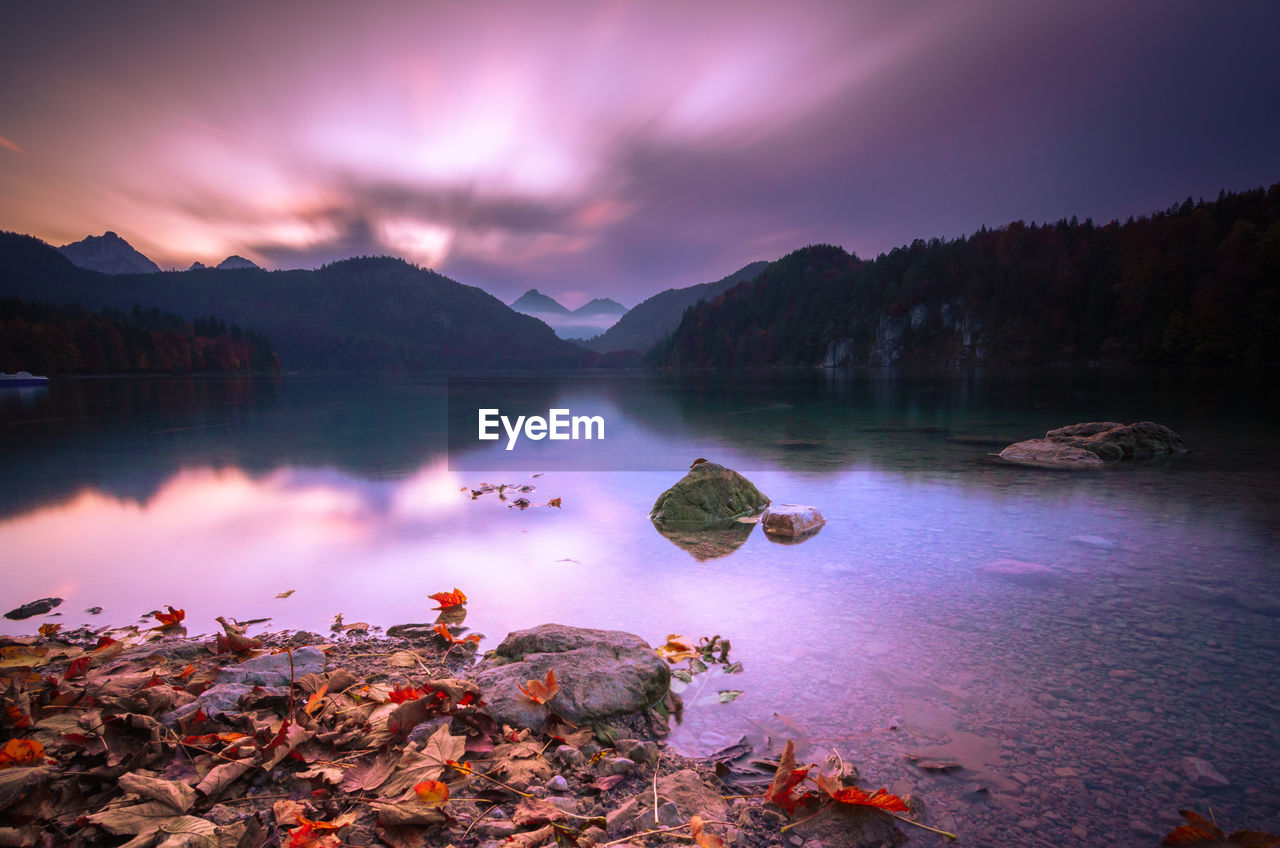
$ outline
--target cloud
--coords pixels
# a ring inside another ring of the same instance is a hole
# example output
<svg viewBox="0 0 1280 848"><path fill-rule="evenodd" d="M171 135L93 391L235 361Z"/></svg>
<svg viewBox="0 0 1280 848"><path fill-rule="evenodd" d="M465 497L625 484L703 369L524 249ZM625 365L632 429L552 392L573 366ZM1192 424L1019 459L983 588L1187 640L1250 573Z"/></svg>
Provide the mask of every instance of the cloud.
<svg viewBox="0 0 1280 848"><path fill-rule="evenodd" d="M24 154L25 152L19 145L4 136L0 136L0 148L2 148L18 154Z"/></svg>

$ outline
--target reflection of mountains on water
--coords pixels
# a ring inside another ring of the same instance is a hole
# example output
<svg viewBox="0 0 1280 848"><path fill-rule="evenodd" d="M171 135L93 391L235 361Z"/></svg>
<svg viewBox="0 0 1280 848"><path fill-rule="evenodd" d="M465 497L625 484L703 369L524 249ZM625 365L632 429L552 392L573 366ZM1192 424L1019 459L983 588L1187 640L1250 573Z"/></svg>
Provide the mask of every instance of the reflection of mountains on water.
<svg viewBox="0 0 1280 848"><path fill-rule="evenodd" d="M649 469L684 469L696 455L736 461L744 471L772 467L813 475L861 468L1001 490L1027 474L993 462L990 455L1004 444L1080 420L1159 420L1181 431L1194 453L1170 467L1214 472L1247 471L1253 489L1243 488L1238 500L1253 504L1260 473L1280 477L1269 427L1280 401L1270 372L1230 375L1194 372L914 371L865 369L856 371L673 372L582 372L469 381L469 390L455 395L446 379L422 377L149 378L56 381L37 397L0 396L0 516L61 499L87 486L144 501L180 468L235 466L254 476L285 467L322 467L369 479L398 479L448 455L448 415L475 415L451 399L484 400L487 380L532 409L550 409L588 397L608 410L610 441L595 444L590 463L645 452ZM586 456L582 443L564 443L567 455ZM1219 498L1237 498L1230 483L1217 486Z"/></svg>

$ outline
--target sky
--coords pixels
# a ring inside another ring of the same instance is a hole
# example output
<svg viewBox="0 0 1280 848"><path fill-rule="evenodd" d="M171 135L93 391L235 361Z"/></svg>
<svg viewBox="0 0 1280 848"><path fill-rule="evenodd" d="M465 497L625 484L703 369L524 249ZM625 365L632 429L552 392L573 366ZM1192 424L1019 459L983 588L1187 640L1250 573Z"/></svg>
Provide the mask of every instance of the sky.
<svg viewBox="0 0 1280 848"><path fill-rule="evenodd" d="M30 233L58 245L112 229L166 269L242 254L269 268L310 267L360 253L398 255L511 301L532 286L573 308L593 297L612 297L630 306L661 289L715 280L756 259L773 259L809 243L834 243L867 257L919 238L949 238L1015 220L1124 219L1182 200L1280 182L1280 77L1273 60L1280 5L1272 0L1219 3L1166 0L825 1L667 0L328 2L45 2L6 3L0 34L0 229Z"/></svg>

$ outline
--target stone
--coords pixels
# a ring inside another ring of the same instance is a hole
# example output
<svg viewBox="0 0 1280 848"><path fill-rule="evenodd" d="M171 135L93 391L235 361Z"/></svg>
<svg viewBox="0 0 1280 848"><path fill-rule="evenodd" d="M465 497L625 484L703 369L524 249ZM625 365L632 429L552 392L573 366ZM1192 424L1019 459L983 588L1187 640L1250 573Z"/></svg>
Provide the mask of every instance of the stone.
<svg viewBox="0 0 1280 848"><path fill-rule="evenodd" d="M559 793L567 792L569 789L569 785L566 779L563 775L555 775L547 782L546 787L549 791Z"/></svg>
<svg viewBox="0 0 1280 848"><path fill-rule="evenodd" d="M897 848L907 843L907 837L896 825L894 819L874 809L837 804L828 811L805 822L793 825L794 834L804 838L804 844L820 843L827 848Z"/></svg>
<svg viewBox="0 0 1280 848"><path fill-rule="evenodd" d="M706 461L695 464L683 478L656 499L649 518L656 523L675 523L687 525L699 525L728 520L759 512L769 504L769 498L762 493L748 480L737 472L715 463Z"/></svg>
<svg viewBox="0 0 1280 848"><path fill-rule="evenodd" d="M295 681L308 674L324 672L326 660L325 654L318 647L306 646L289 652L274 654L265 654L232 666L223 667L220 671L216 682L269 687L289 686L291 679Z"/></svg>
<svg viewBox="0 0 1280 848"><path fill-rule="evenodd" d="M761 516L760 524L766 534L787 537L800 537L812 534L825 524L825 519L817 509L811 506L788 504L770 504Z"/></svg>
<svg viewBox="0 0 1280 848"><path fill-rule="evenodd" d="M1095 454L1085 449L1063 444L1045 439L1034 439L1016 443L1007 447L998 454L1001 459L1012 464L1031 467L1066 470L1097 470L1105 467L1105 463Z"/></svg>
<svg viewBox="0 0 1280 848"><path fill-rule="evenodd" d="M540 727L549 708L578 726L643 713L665 697L670 684L670 670L643 638L623 632L570 627L557 624L547 624L511 633L482 663L471 677L482 691L490 714L496 723L524 727ZM532 702L517 689L530 679L543 680L548 672L554 670L560 691L544 706Z"/></svg>
<svg viewBox="0 0 1280 848"><path fill-rule="evenodd" d="M1004 449L999 456L1006 461L1025 466L1074 470L1099 469L1109 463L1185 453L1186 449L1181 437L1169 428L1152 422L1138 422L1128 425L1115 422L1087 422L1048 431L1043 438L1019 442Z"/></svg>
<svg viewBox="0 0 1280 848"><path fill-rule="evenodd" d="M198 710L202 710L210 718L216 718L224 713L240 712L240 700L256 688L251 685L235 683L217 683L204 691L192 701L161 716L161 723L167 726L175 725ZM262 690L263 694L281 697L288 697L287 680L284 687L267 687Z"/></svg>
<svg viewBox="0 0 1280 848"><path fill-rule="evenodd" d="M5 618L12 620L20 620L47 613L62 603L63 598L49 597L27 603L5 613Z"/></svg>
<svg viewBox="0 0 1280 848"><path fill-rule="evenodd" d="M636 770L636 763L632 759L622 757L604 759L601 764L601 770L606 775L624 775L632 773Z"/></svg>
<svg viewBox="0 0 1280 848"><path fill-rule="evenodd" d="M1229 780L1205 760L1191 756L1187 756L1182 761L1183 768L1189 781L1199 788L1208 789L1226 787L1230 785Z"/></svg>
<svg viewBox="0 0 1280 848"><path fill-rule="evenodd" d="M669 801L659 805L657 812L657 824L661 827L674 827L686 823L687 819L682 818L681 812L675 803Z"/></svg>
<svg viewBox="0 0 1280 848"><path fill-rule="evenodd" d="M1012 559L1001 559L989 563L979 568L981 573L1017 584L1038 587L1042 587L1059 583L1060 577L1055 570L1042 564Z"/></svg>

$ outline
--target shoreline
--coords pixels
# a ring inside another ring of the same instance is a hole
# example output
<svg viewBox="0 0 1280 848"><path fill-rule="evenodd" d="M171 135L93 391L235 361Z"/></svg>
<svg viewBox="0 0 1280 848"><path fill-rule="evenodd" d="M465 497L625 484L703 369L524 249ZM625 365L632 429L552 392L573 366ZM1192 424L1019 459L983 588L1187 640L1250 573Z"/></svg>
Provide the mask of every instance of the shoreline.
<svg viewBox="0 0 1280 848"><path fill-rule="evenodd" d="M699 845L772 848L811 838L830 846L897 846L907 840L895 821L878 810L840 806L789 829L791 815L763 798L771 776L761 770L756 791L733 794L719 781L713 758L684 758L665 744L666 733L629 718L579 728L550 714L541 728L497 726L486 712L485 692L475 686L475 644L462 639L447 646L430 625L401 625L394 637L281 631L250 636L232 620L214 637L187 637L178 617L171 626L107 628L33 637L4 637L4 741L36 742L0 772L0 810L15 826L0 829L2 845L257 846L420 845L447 844L468 848L504 843L532 848L566 838L581 848L619 844L662 844L688 833L695 816L706 824ZM790 789L795 822L817 811L817 796Z"/></svg>

